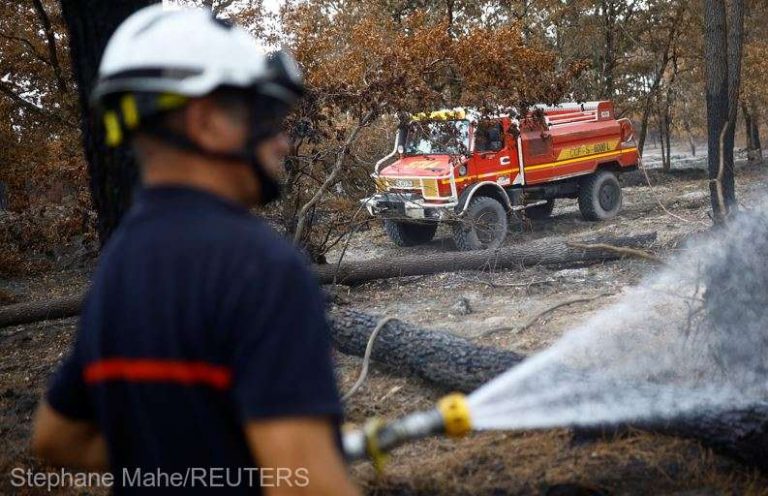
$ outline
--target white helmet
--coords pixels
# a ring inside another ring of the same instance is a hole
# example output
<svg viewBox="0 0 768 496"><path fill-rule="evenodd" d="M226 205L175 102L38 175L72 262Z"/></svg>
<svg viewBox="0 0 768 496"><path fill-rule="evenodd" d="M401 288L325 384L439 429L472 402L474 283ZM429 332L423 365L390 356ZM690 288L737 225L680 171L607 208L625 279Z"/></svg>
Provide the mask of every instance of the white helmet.
<svg viewBox="0 0 768 496"><path fill-rule="evenodd" d="M201 9L174 11L165 11L160 3L140 10L129 17L118 27L106 47L99 70L99 77L90 102L101 109L107 146L119 146L124 140L124 136L139 129L175 147L216 158L248 162L259 179L262 204L279 197L280 184L261 166L255 151L258 142L280 132L281 123L304 89L300 72L293 58L286 52L280 51L267 55L258 46L255 39L245 30L215 18L210 11ZM218 89L241 90L250 111L248 139L241 149L224 152L212 152L166 126L157 116L185 105L189 98L205 96Z"/></svg>
<svg viewBox="0 0 768 496"><path fill-rule="evenodd" d="M188 97L204 96L221 87L244 89L275 100L289 108L303 92L302 78L297 65L288 53L280 51L267 55L247 31L215 18L209 10L193 9L174 11L165 10L160 3L139 10L124 21L109 40L100 64L98 81L92 93L91 103L104 108L108 144L115 145L122 141L123 130L130 131L138 126L145 116L182 106ZM151 94L156 97L153 102L140 94Z"/></svg>

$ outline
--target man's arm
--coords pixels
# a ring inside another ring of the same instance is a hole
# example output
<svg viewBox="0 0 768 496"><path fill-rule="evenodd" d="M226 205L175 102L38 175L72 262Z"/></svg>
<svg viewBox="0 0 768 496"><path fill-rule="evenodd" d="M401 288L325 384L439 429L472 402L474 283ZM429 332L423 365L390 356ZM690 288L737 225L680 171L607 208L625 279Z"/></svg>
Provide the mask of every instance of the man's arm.
<svg viewBox="0 0 768 496"><path fill-rule="evenodd" d="M108 458L105 440L96 426L89 422L74 420L59 414L44 399L37 410L34 421L31 444L33 454L51 464L87 470L100 471L108 470Z"/></svg>
<svg viewBox="0 0 768 496"><path fill-rule="evenodd" d="M239 291L239 297L231 299L238 304L231 311L233 348L234 394L248 443L256 466L275 474L293 472L292 488L286 483L263 488L268 495L358 495L347 473L338 444L337 421L344 412L339 400L332 360L330 335L320 288L300 257L292 255L292 247L286 246L279 256L272 255L269 260L257 259Z"/></svg>
<svg viewBox="0 0 768 496"><path fill-rule="evenodd" d="M337 446L331 421L322 417L298 417L269 419L248 422L245 427L247 440L253 455L260 469L268 469L275 477L270 479L263 489L265 494L271 496L306 495L327 495L350 496L359 494L349 477ZM281 474L290 475L290 479L278 481L277 476Z"/></svg>
<svg viewBox="0 0 768 496"><path fill-rule="evenodd" d="M31 441L32 452L37 456L52 464L85 470L104 471L108 470L108 456L105 442L94 422L94 411L83 376L83 366L82 329L79 329L72 349L52 378L47 393L40 403L35 416ZM86 319L87 307L84 307L84 314L81 318L81 324Z"/></svg>

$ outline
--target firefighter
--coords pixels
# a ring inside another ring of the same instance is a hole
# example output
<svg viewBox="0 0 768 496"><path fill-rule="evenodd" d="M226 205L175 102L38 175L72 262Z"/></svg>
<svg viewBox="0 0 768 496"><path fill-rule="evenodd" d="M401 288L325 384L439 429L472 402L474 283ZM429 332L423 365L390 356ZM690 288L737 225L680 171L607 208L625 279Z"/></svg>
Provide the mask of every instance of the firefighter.
<svg viewBox="0 0 768 496"><path fill-rule="evenodd" d="M294 60L283 51L266 57L246 30L222 23L205 10L165 11L159 4L142 9L124 21L107 44L93 96L111 147L130 142L140 165L142 187L118 229L105 246L84 305L73 349L56 373L37 412L32 437L33 452L52 464L91 470L111 470L117 493L139 493L146 489L149 473L151 484L221 492L259 494L355 494L340 452L338 425L342 414L331 361L330 338L319 287L295 248L249 211L249 207L268 203L279 196L279 171L288 146L280 124L304 88Z"/></svg>

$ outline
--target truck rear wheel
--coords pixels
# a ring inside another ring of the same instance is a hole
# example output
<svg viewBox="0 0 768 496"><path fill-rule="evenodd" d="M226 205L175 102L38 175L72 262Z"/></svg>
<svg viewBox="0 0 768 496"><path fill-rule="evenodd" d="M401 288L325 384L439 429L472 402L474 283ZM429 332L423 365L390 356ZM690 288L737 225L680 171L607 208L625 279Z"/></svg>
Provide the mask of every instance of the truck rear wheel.
<svg viewBox="0 0 768 496"><path fill-rule="evenodd" d="M456 245L461 251L466 251L498 248L506 237L508 226L508 220L505 208L500 202L493 198L485 196L479 196L472 199L462 219L453 226L453 237Z"/></svg>
<svg viewBox="0 0 768 496"><path fill-rule="evenodd" d="M421 244L427 243L433 239L437 229L437 223L414 223L390 220L386 219L384 222L384 228L390 239L397 245L403 247L415 246Z"/></svg>
<svg viewBox="0 0 768 496"><path fill-rule="evenodd" d="M600 171L584 179L580 186L578 201L580 210L583 218L589 221L596 221L609 219L615 217L621 208L622 202L622 194L620 184L615 174L609 171Z"/></svg>
<svg viewBox="0 0 768 496"><path fill-rule="evenodd" d="M553 199L549 199L545 203L531 207L525 209L525 214L529 219L536 220L542 220L548 218L552 213L554 208L555 200Z"/></svg>

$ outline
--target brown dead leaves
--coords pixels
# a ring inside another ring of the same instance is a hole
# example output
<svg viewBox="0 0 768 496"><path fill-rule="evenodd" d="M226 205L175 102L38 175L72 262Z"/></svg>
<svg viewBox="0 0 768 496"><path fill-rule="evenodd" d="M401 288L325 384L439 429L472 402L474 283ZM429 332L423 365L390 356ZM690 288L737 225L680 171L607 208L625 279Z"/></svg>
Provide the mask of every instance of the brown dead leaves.
<svg viewBox="0 0 768 496"><path fill-rule="evenodd" d="M569 84L585 66L578 64L566 65L566 70L558 70L557 56L545 47L526 45L520 26L515 23L494 27L485 27L480 23L452 29L447 20L436 20L419 11L396 20L374 2L332 2L337 8L329 10L331 2L316 0L299 4L285 12L283 22L288 36L286 42L291 45L304 69L313 96L335 111L362 115L372 109L378 114L402 111L419 111L438 107L457 106L485 107L489 106L520 107L538 101L555 102L569 90Z"/></svg>

